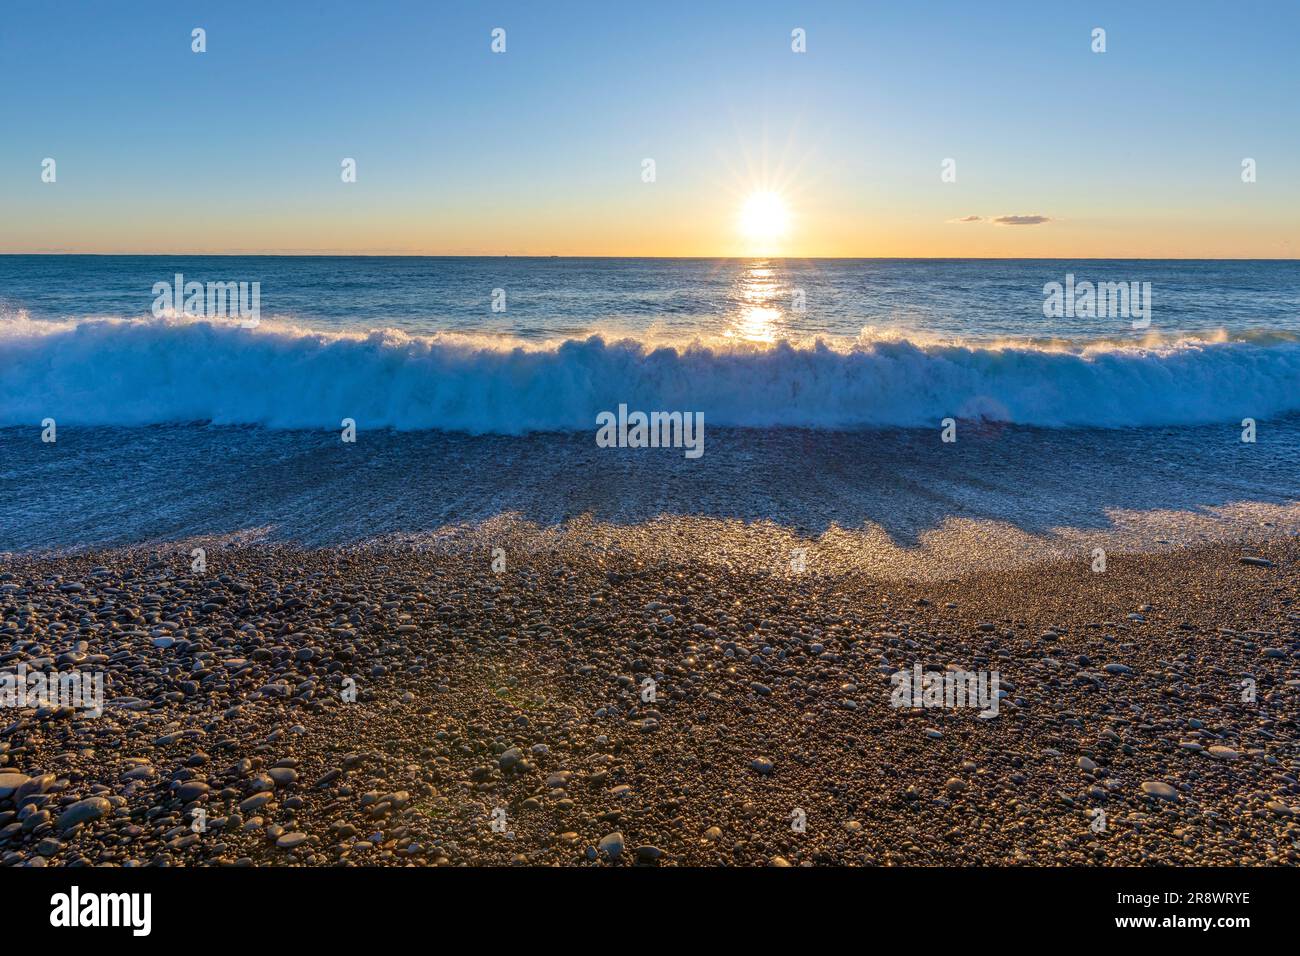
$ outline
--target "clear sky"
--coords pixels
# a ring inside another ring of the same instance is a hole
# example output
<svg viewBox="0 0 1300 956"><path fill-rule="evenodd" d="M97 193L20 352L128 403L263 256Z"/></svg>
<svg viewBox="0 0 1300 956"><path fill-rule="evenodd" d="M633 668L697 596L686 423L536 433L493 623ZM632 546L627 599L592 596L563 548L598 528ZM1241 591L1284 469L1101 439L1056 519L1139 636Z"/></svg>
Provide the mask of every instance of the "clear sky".
<svg viewBox="0 0 1300 956"><path fill-rule="evenodd" d="M5 2L0 19L0 252L271 252L616 255L1298 257L1300 247L1300 7L1296 0L1093 2L673 2L440 2L436 0ZM748 196L774 192L787 225L748 235L737 225ZM342 159L356 159L357 182L341 181ZM1242 183L1242 159L1256 160L1257 182ZM207 52L190 50L195 27L206 29ZM506 52L493 54L491 30L506 30ZM793 29L806 30L806 53L791 51ZM1095 27L1106 29L1106 53L1091 51ZM956 182L942 182L941 163L955 159ZM46 157L55 159L56 182L41 182ZM646 158L655 160L655 182L642 181Z"/></svg>

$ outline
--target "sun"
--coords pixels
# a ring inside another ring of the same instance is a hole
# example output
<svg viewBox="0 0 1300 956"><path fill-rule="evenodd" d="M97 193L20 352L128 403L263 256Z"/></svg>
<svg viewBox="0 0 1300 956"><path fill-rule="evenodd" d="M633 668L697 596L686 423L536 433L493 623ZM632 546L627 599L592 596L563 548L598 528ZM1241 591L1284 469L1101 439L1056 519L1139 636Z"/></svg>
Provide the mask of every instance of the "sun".
<svg viewBox="0 0 1300 956"><path fill-rule="evenodd" d="M785 202L779 194L769 191L761 191L750 194L742 205L739 221L740 230L745 237L756 242L772 242L783 237L789 228L789 216Z"/></svg>

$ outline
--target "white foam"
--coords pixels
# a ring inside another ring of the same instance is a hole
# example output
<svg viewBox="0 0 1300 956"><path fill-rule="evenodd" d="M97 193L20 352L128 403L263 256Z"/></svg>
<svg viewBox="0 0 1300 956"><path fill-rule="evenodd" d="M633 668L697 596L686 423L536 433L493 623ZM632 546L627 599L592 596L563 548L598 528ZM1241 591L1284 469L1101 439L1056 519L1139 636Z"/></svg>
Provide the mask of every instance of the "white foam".
<svg viewBox="0 0 1300 956"><path fill-rule="evenodd" d="M1107 343L1092 346L1032 343L975 344L864 336L851 342L763 346L716 342L669 346L597 337L534 346L448 334L420 338L391 330L360 334L329 333L267 323L252 331L232 324L170 319L89 321L52 324L13 319L0 324L0 425L33 425L50 416L62 424L133 425L193 421L289 428L337 428L342 417L354 418L360 428L439 429L484 433L593 429L597 412L625 403L633 409L703 411L707 425L838 427L937 426L943 417L981 417L1026 425L1115 427L1239 421L1300 410L1300 343L1288 340L1235 341L1183 339L1138 345Z"/></svg>

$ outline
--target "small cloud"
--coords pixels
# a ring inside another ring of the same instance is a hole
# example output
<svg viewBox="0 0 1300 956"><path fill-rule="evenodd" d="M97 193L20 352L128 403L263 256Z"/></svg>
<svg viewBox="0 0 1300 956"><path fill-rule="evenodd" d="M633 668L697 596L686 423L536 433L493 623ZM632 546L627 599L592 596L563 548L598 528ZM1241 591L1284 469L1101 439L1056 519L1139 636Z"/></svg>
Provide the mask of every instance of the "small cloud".
<svg viewBox="0 0 1300 956"><path fill-rule="evenodd" d="M1049 217L1038 215L1007 215L994 218L992 221L999 225L1034 225L1046 223L1052 221Z"/></svg>
<svg viewBox="0 0 1300 956"><path fill-rule="evenodd" d="M964 223L979 222L983 221L984 217L977 215L971 215L947 221L951 223Z"/></svg>

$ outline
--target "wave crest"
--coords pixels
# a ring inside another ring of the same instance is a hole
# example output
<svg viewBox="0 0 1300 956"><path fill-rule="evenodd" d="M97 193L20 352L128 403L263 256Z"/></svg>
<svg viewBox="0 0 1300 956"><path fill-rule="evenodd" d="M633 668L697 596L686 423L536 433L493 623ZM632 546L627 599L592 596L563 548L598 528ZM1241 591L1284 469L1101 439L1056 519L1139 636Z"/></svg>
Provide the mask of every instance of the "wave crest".
<svg viewBox="0 0 1300 956"><path fill-rule="evenodd" d="M936 427L943 417L978 417L1044 427L1114 427L1187 424L1269 417L1300 410L1300 344L1286 336L1230 341L1184 339L1141 345L1109 343L1070 346L1027 342L978 345L891 337L762 346L711 342L672 346L598 336L537 345L452 334L414 336L392 330L347 335L265 324L254 331L220 322L164 320L98 320L52 325L19 320L0 325L0 425L31 425L51 416L61 424L138 425L191 421L287 428L335 428L348 416L361 428L432 429L487 433L593 429L596 413L625 404L636 410L702 411L709 425L812 427Z"/></svg>

